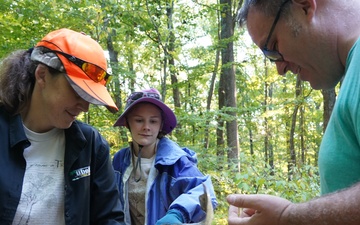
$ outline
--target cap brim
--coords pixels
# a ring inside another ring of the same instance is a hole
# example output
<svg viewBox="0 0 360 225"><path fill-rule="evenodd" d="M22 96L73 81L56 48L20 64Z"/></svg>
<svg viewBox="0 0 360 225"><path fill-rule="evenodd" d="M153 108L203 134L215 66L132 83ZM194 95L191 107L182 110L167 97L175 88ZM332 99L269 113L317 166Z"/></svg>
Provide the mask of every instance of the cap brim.
<svg viewBox="0 0 360 225"><path fill-rule="evenodd" d="M118 109L107 90L105 86L99 83L97 83L91 80L86 80L82 78L71 76L71 74L67 74L67 75L74 83L76 85L89 95L91 97L95 99L100 103L96 105L101 105L106 106L109 111L113 112L113 113L118 111Z"/></svg>
<svg viewBox="0 0 360 225"><path fill-rule="evenodd" d="M118 111L117 107L106 88L102 83L93 81L86 75L82 69L76 66L72 66L68 60L62 55L58 54L58 57L61 58L63 64L66 71L65 71L67 75L76 86L80 88L90 96L90 97L95 99L94 103L93 101L88 101L97 105L101 105L106 106L109 111L113 113ZM82 95L78 93L80 96Z"/></svg>

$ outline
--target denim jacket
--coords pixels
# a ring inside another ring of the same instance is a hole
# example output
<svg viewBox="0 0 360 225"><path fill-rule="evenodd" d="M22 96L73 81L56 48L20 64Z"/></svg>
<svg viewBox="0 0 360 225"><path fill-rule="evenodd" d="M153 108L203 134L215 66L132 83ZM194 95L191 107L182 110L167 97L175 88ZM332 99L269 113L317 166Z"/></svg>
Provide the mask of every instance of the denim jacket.
<svg viewBox="0 0 360 225"><path fill-rule="evenodd" d="M115 181L109 153L109 147L107 143L95 129L88 125L75 120L69 129L65 129L65 141L66 141L64 165L65 190L64 213L65 221L66 225L87 225L91 224L106 225L124 224L123 221L124 217L120 207L118 191ZM25 134L22 121L20 115L11 116L5 111L3 107L0 107L0 216L0 224L4 225L11 224L14 218L21 195L23 179L26 167L26 162L23 156L23 150L31 144ZM79 179L74 179L73 175L75 171L83 168L90 168L90 174ZM44 217L52 216L44 213Z"/></svg>
<svg viewBox="0 0 360 225"><path fill-rule="evenodd" d="M204 176L197 167L197 162L196 153L187 148L182 148L168 138L164 137L159 140L153 167L150 170L147 183L146 204L146 213L145 224L149 225L153 225L161 218L165 215L168 210L175 209L181 213L186 223L196 223L204 220L206 214L202 209L199 200L199 196L205 192L202 183L206 185L210 193L212 204L215 210L217 203L213 187L210 176ZM122 209L125 214L125 223L131 225L128 196L128 181L132 172L133 168L131 157L132 154L129 146L119 151L114 155L113 164L120 193L120 198Z"/></svg>

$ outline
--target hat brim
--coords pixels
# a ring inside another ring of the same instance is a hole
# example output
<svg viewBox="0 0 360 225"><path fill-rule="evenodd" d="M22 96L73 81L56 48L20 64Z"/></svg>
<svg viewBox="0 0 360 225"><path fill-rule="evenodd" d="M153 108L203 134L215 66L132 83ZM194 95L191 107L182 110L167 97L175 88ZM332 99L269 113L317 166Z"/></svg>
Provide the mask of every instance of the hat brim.
<svg viewBox="0 0 360 225"><path fill-rule="evenodd" d="M83 79L75 76L71 76L71 74L67 74L67 75L73 82L76 86L80 88L85 92L91 97L95 99L99 103L96 105L102 105L107 107L109 111L113 112L113 113L118 111L118 109L107 90L105 86L99 83L97 83L93 81Z"/></svg>
<svg viewBox="0 0 360 225"><path fill-rule="evenodd" d="M80 88L85 92L91 97L95 99L97 105L102 105L107 107L109 111L113 112L113 113L118 111L118 109L115 103L112 99L109 93L106 88L102 83L93 81L94 80L89 79L89 78L82 69L76 66L66 65L70 63L65 57L59 54L58 55L64 65L68 79L69 77L73 83L72 85L76 84L75 85ZM82 96L81 93L77 93L81 96ZM92 104L92 101L88 101L91 102ZM77 75L72 75L75 74Z"/></svg>
<svg viewBox="0 0 360 225"><path fill-rule="evenodd" d="M177 124L177 120L175 115L173 111L166 105L162 102L154 98L143 97L135 101L127 108L124 111L119 117L113 126L127 126L126 121L126 116L128 112L132 110L137 104L145 102L147 103L151 103L155 105L160 108L163 112L163 125L162 130L164 134L168 134L169 133L175 128Z"/></svg>

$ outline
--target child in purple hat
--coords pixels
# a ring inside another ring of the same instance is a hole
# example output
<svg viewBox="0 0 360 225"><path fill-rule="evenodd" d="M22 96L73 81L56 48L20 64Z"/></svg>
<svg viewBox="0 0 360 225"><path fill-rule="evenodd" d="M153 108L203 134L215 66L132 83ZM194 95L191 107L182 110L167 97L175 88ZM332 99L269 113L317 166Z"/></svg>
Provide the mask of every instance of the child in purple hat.
<svg viewBox="0 0 360 225"><path fill-rule="evenodd" d="M187 148L183 148L165 136L175 128L177 122L176 117L172 110L162 102L160 93L155 88L132 93L127 99L125 109L113 126L126 126L131 133L132 141L128 147L122 149L115 154L113 161L113 166L115 170L120 194L120 199L125 215L125 224L157 224L172 224L195 223L205 220L206 214L199 199L204 192L204 184L208 192L213 208L218 206L210 176L204 176L197 167L196 153Z"/></svg>

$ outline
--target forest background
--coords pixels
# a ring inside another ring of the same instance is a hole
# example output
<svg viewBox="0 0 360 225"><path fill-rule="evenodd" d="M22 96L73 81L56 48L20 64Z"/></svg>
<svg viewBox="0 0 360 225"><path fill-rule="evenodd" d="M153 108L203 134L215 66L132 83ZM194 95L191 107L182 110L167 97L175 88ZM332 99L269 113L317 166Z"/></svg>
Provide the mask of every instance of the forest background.
<svg viewBox="0 0 360 225"><path fill-rule="evenodd" d="M88 112L83 114L79 119L96 127L110 144L112 155L130 142L128 131L124 128L114 128L112 125L123 110L126 96L133 91L155 86L162 93L163 99L176 113L179 126L168 136L182 146L188 147L197 152L199 167L203 173L211 175L219 205L215 212L214 224L227 224L227 204L225 198L229 193L265 193L284 197L295 202L300 202L308 200L319 195L319 181L317 163L319 145L336 97L336 90L320 91L312 90L308 83L304 83L291 74L284 76L277 75L275 66L265 59L260 50L253 45L245 29L240 29L235 22L236 13L243 1L232 0L75 0L2 0L0 6L0 59L15 50L31 48L45 35L50 31L64 27L84 32L99 42L104 49L109 61L109 70L112 74L112 80L107 86L120 110L117 114L112 114L103 107L92 106Z"/></svg>

